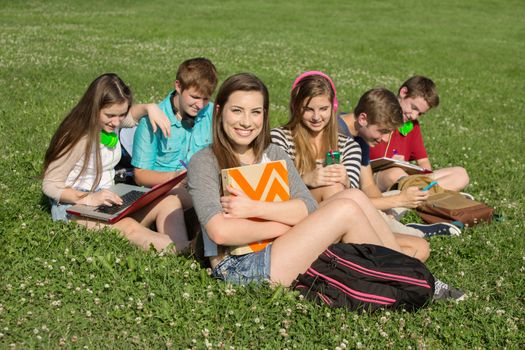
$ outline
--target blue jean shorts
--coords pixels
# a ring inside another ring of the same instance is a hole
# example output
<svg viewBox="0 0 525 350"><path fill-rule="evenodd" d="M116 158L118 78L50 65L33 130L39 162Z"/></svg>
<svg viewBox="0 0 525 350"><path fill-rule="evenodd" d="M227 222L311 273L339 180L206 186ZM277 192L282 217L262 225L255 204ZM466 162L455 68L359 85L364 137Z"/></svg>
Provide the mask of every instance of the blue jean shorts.
<svg viewBox="0 0 525 350"><path fill-rule="evenodd" d="M65 203L60 203L55 200L55 199L48 197L49 200L51 205L51 212L52 220L55 221L65 221L67 222L71 220L72 216L72 215L67 213L66 210L73 206L73 204ZM76 190L84 192L88 192L88 191L76 188L75 187Z"/></svg>
<svg viewBox="0 0 525 350"><path fill-rule="evenodd" d="M230 283L244 285L253 282L259 284L270 280L270 269L271 243L259 252L242 255L233 255L225 257L212 271L212 276Z"/></svg>
<svg viewBox="0 0 525 350"><path fill-rule="evenodd" d="M54 199L50 199L52 220L55 221L66 221L66 222L70 220L72 216L65 211L70 208L73 204L67 204L59 203L55 200Z"/></svg>

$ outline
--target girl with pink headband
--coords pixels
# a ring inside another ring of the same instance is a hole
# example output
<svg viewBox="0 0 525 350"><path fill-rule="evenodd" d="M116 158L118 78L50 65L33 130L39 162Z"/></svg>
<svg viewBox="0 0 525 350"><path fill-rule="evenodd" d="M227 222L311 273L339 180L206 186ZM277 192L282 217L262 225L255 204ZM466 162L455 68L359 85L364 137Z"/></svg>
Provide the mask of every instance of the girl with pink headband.
<svg viewBox="0 0 525 350"><path fill-rule="evenodd" d="M312 195L319 203L334 197L334 195L352 200L362 208L373 207L371 200L359 190L360 184L361 148L357 142L352 139L338 133L338 125L336 114L338 103L334 84L328 75L319 71L308 71L296 78L292 86L290 102L290 121L285 125L271 130L271 141L283 149L293 161L303 181L309 189ZM416 258L424 261L429 255L428 244L422 239L417 237L394 233L396 241L407 254L415 254ZM339 150L341 163L324 166L325 153ZM375 224L385 224L379 211L375 210L373 214L369 213L361 219L368 220ZM348 190L350 187L357 190Z"/></svg>
<svg viewBox="0 0 525 350"><path fill-rule="evenodd" d="M290 119L287 124L271 131L272 142L284 149L292 159L302 178L314 197L319 202L325 200L334 194L348 188L359 188L359 180L361 153L359 145L352 139L338 134L338 130L336 114L338 106L335 86L329 76L319 71L310 71L302 74L296 78L292 86L290 102ZM340 164L335 164L323 166L326 152L338 151L340 155Z"/></svg>

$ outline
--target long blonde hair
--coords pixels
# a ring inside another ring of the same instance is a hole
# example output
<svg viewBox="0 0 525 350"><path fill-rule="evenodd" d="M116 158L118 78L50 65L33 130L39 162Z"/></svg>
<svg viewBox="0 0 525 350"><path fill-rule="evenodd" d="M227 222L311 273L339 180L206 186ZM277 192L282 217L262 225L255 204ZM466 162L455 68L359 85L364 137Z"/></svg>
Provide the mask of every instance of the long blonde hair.
<svg viewBox="0 0 525 350"><path fill-rule="evenodd" d="M43 167L43 173L45 173L51 163L69 153L72 149L83 137L87 137L87 140L84 153L85 155L81 170L75 181L85 173L91 156L91 150L95 147L96 178L91 189L93 191L98 185L100 181L102 170L100 151L100 135L101 129L99 125L100 113L102 109L117 103L128 103L128 110L132 102L132 93L128 86L115 74L111 73L107 73L100 76L92 82L76 106L72 109L59 126L52 138L45 155Z"/></svg>
<svg viewBox="0 0 525 350"><path fill-rule="evenodd" d="M247 73L241 73L232 76L223 82L217 94L215 101L215 109L213 115L213 125L212 123L213 137L212 150L217 160L220 169L224 169L241 166L240 161L229 138L226 134L223 128L223 113L224 107L231 95L237 91L256 91L261 93L263 97L263 126L259 135L252 141L251 146L255 155L256 162L259 162L262 158L263 153L270 143L269 101L269 94L267 88L263 82L253 74Z"/></svg>
<svg viewBox="0 0 525 350"><path fill-rule="evenodd" d="M303 174L316 168L316 159L323 158L325 152L338 149L338 129L334 106L335 94L332 83L327 76L313 74L304 77L299 80L292 89L289 107L290 111L290 121L283 127L290 130L295 144L295 158L294 163L300 174ZM303 124L302 119L305 109L313 98L322 95L328 96L331 104L331 117L329 122L322 132L322 138L320 150L311 143L312 138L308 130Z"/></svg>

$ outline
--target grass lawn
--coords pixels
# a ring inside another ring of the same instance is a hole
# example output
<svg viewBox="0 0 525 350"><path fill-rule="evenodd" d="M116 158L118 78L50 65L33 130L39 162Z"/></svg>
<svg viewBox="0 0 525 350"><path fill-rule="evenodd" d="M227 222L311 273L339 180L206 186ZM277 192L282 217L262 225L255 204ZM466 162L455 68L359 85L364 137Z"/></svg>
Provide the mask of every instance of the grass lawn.
<svg viewBox="0 0 525 350"><path fill-rule="evenodd" d="M12 349L39 348L194 348L277 349L391 348L416 349L525 348L525 193L524 189L525 75L525 4L522 0L438 1L374 1L175 1L32 1L0 1L0 283L0 348ZM189 57L208 56L217 66L222 80L235 72L250 71L262 78L270 88L272 125L277 126L287 120L287 106L290 84L299 73L311 69L323 70L335 78L342 110L349 110L365 90L378 85L395 90L409 75L424 74L436 80L442 104L423 118L422 127L434 167L457 165L466 166L472 181L467 191L496 208L505 221L468 229L458 238L432 238L429 266L436 276L468 292L468 300L461 303L437 303L417 313L383 312L362 315L313 305L280 288L230 286L210 278L193 260L137 250L112 231L93 233L79 227L52 222L41 194L39 175L45 150L55 129L95 77L105 72L116 72L133 88L137 102L161 101L172 85L178 64Z"/></svg>

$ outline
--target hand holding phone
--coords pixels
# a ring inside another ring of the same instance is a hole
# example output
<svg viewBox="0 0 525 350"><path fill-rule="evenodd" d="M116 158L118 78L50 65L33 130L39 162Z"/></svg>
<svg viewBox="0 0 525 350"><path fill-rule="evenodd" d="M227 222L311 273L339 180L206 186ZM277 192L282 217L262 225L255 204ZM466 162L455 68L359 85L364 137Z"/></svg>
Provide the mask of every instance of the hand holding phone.
<svg viewBox="0 0 525 350"><path fill-rule="evenodd" d="M339 151L335 151L331 150L330 151L326 153L325 160L325 165L339 164L340 162L340 157L341 155Z"/></svg>

